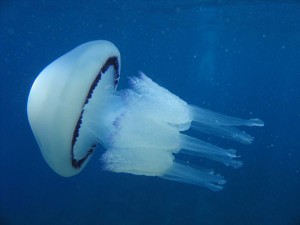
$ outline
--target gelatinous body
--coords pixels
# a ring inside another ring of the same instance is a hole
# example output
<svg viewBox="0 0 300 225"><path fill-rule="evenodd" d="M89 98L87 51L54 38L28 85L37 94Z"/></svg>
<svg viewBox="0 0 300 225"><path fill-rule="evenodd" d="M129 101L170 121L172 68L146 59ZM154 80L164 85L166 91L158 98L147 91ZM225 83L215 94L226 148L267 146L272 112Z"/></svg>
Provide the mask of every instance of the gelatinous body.
<svg viewBox="0 0 300 225"><path fill-rule="evenodd" d="M54 171L63 176L71 176L77 174L86 164L98 144L102 145L106 150L101 157L104 169L115 172L124 172L138 175L157 176L168 179L207 187L213 190L221 190L226 179L210 170L202 169L177 160L177 154L181 153L216 161L235 168L241 167L242 163L237 159L236 150L230 149L225 149L184 134L185 130L194 129L198 131L235 140L244 143L251 143L253 138L245 132L238 130L237 126L263 126L263 122L258 119L244 120L227 116L194 106L188 104L177 96L160 86L143 74L138 77L130 77L130 89L115 91L119 79L120 63L120 55L118 49L111 43L107 41L94 41L83 44L56 60L43 70L34 83L31 90L28 101L28 116L31 127L45 159Z"/></svg>

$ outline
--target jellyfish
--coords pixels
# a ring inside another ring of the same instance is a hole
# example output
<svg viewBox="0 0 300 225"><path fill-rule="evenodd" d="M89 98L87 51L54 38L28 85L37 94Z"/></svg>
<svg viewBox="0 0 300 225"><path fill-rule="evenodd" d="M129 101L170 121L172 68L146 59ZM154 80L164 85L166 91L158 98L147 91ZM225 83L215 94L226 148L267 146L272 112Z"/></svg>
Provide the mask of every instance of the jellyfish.
<svg viewBox="0 0 300 225"><path fill-rule="evenodd" d="M120 173L127 173L136 175L155 176L170 180L206 187L215 191L221 190L226 182L225 178L212 170L199 167L180 159L179 153L193 157L196 164L198 159L212 160L234 168L240 168L242 164L238 157L236 150L223 148L188 135L188 130L226 138L248 144L253 141L253 137L238 129L239 126L264 126L263 122L258 119L252 119L246 120L227 116L189 104L163 87L159 85L142 73L138 76L129 78L129 89L117 90L120 74L120 52L110 41L98 40L82 44L59 58L47 66L34 81L29 94L27 106L27 112L30 125L43 157L50 167L58 174L65 177L73 176L79 173L87 164L97 147L101 145L105 151L101 153L100 161L104 170Z"/></svg>

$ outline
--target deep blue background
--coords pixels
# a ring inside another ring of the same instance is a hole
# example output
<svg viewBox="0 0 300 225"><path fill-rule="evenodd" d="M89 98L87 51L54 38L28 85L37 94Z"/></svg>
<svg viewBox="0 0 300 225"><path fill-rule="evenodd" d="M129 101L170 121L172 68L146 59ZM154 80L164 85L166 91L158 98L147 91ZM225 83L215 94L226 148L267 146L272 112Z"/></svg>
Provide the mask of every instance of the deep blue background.
<svg viewBox="0 0 300 225"><path fill-rule="evenodd" d="M36 1L22 0L16 1L2 0L0 6L1 129L0 176L0 225L83 225L158 225L162 224L177 225L220 225L226 224L237 225L300 225L300 220L300 12L300 1L233 1L229 4L222 1L100 1L92 0L62 1L54 0ZM140 70L190 103L229 115L245 118L258 117L265 121L265 128L252 128L246 130L256 137L254 144L247 146L219 139L211 139L214 143L239 149L245 166L238 170L212 165L229 180L222 192L213 192L203 188L154 178L111 173L101 171L100 154L96 152L86 169L80 175L70 178L59 177L44 162L27 121L26 108L27 97L32 83L40 71L53 60L81 43L98 39L106 39L116 43L122 55L122 79L119 88L127 87L126 76L135 75Z"/></svg>

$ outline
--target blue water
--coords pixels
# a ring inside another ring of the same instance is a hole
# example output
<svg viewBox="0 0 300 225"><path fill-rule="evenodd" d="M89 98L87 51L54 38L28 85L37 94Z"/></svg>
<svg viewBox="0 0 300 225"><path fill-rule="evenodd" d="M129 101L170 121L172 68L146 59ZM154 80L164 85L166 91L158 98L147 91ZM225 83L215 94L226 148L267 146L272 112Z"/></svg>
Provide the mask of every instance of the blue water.
<svg viewBox="0 0 300 225"><path fill-rule="evenodd" d="M300 225L300 219L300 11L300 1L233 1L229 4L222 1L120 1L95 1L22 0L16 1L2 0L0 6L1 132L0 173L0 225L7 225L166 225ZM141 70L159 83L190 103L229 115L245 118L257 117L265 121L265 127L247 129L255 138L253 145L245 145L217 139L210 139L215 144L221 143L240 150L244 166L237 170L219 165L214 168L226 177L228 181L223 191L216 192L200 187L155 178L112 173L101 171L100 154L96 152L86 168L77 177L63 178L54 173L45 162L39 150L28 123L26 112L27 97L31 86L38 73L53 60L82 43L99 39L111 40L119 48L122 55L122 64L120 88L126 88L126 76L135 75Z"/></svg>

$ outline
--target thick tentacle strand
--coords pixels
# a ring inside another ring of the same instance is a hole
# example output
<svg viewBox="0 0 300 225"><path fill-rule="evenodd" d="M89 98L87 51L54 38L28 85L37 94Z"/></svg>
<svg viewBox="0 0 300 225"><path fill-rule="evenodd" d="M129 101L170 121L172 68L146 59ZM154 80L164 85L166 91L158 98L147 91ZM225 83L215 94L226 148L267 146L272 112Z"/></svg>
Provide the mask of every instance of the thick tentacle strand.
<svg viewBox="0 0 300 225"><path fill-rule="evenodd" d="M227 166L231 166L235 168L241 167L242 166L242 162L237 160L236 150L232 149L224 149L219 147L200 140L186 135L181 134L181 145L182 149L179 151L182 153L206 158L223 163Z"/></svg>
<svg viewBox="0 0 300 225"><path fill-rule="evenodd" d="M118 148L144 148L161 149L162 151L177 152L180 146L179 132L175 129L166 124L157 122L157 121L147 118L147 114L140 114L133 111L130 111L119 117L118 117L116 123L115 121L116 130L113 135L109 148L112 146Z"/></svg>
<svg viewBox="0 0 300 225"><path fill-rule="evenodd" d="M237 141L244 144L250 144L253 142L254 138L250 135L245 132L240 130L235 127L227 126L222 126L211 124L209 125L198 122L194 122L191 124L191 128L206 134L218 136L224 138L231 139L235 141Z"/></svg>
<svg viewBox="0 0 300 225"><path fill-rule="evenodd" d="M222 176L218 174L214 174L214 170L207 170L199 168L194 168L192 167L179 162L173 162L172 166L165 172L163 176L161 176L162 178L176 181L181 182L192 184L205 187L210 189L214 191L219 191L223 189L223 186L226 182L225 178Z"/></svg>
<svg viewBox="0 0 300 225"><path fill-rule="evenodd" d="M114 172L120 172L133 174L137 175L156 176L161 176L172 166L174 158L173 155L168 152L155 149L151 148L137 148L134 147L130 148L115 148L109 149L102 155L101 160L104 166L104 169Z"/></svg>
<svg viewBox="0 0 300 225"><path fill-rule="evenodd" d="M242 119L228 116L224 115L205 109L195 106L189 106L191 114L192 114L193 121L196 121L200 123L208 125L229 126L260 126L258 127L264 126L264 124L262 120L256 118L247 120Z"/></svg>
<svg viewBox="0 0 300 225"><path fill-rule="evenodd" d="M130 80L132 91L136 93L134 101L143 108L147 109L148 112L148 116L157 119L162 122L166 123L176 128L181 131L189 129L191 121L190 112L189 108L187 103L166 89L158 85L145 75L141 73L139 78L137 77L131 77Z"/></svg>

